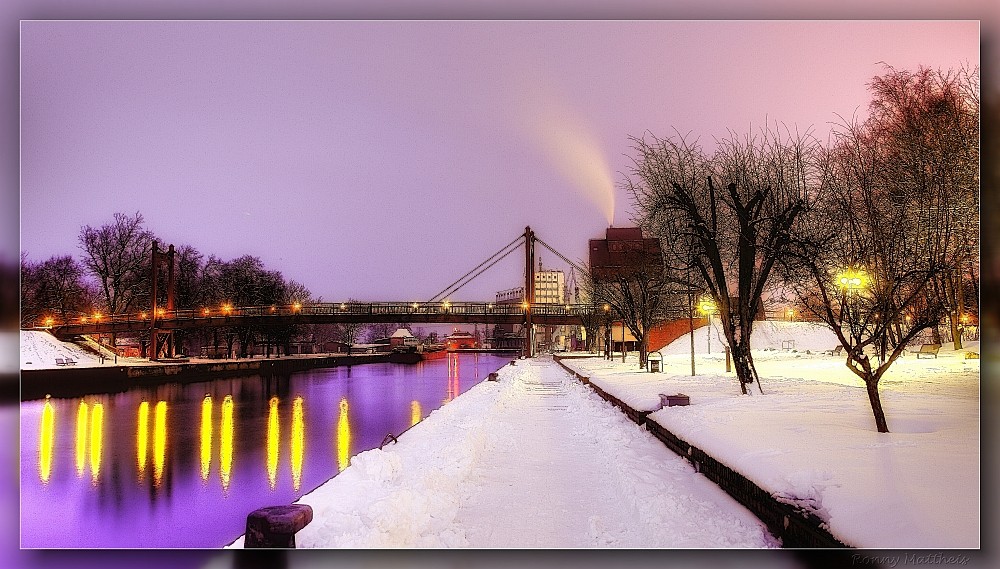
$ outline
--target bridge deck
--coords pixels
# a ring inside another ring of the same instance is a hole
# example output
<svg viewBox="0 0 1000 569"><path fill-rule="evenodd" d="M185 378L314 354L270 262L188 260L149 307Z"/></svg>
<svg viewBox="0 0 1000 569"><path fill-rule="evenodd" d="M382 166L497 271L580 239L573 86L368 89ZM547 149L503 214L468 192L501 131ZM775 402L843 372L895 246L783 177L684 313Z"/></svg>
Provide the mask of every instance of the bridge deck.
<svg viewBox="0 0 1000 569"><path fill-rule="evenodd" d="M193 310L159 311L153 323L148 313L107 316L98 319L86 318L70 322L52 322L47 325L58 338L87 334L135 332L151 329L170 330L236 326L284 326L301 324L352 323L464 323L495 324L524 324L528 309L519 304L463 303L363 303L320 303L300 305L238 307ZM530 307L532 322L543 325L581 325L586 316L594 315L595 308L591 305L557 305L539 304Z"/></svg>

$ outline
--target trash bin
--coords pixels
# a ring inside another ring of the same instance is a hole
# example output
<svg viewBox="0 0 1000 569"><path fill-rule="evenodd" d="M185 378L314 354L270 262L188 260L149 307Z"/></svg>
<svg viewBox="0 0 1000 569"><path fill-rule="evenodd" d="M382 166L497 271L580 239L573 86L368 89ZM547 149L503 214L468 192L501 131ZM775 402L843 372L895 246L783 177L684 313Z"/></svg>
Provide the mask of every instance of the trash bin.
<svg viewBox="0 0 1000 569"><path fill-rule="evenodd" d="M658 373L660 370L660 361L658 360L649 360L649 371L652 373Z"/></svg>

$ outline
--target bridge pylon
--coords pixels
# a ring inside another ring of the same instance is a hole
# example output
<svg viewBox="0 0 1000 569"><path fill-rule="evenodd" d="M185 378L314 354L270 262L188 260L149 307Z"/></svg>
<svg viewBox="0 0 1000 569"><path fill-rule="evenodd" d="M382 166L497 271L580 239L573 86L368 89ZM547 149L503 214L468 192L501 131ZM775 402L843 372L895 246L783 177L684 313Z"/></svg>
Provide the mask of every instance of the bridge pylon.
<svg viewBox="0 0 1000 569"><path fill-rule="evenodd" d="M525 289L524 300L526 304L525 311L525 336L524 355L529 358L534 356L534 329L532 315L535 299L534 273L535 259L535 236L530 226L526 226L524 235L525 241Z"/></svg>
<svg viewBox="0 0 1000 569"><path fill-rule="evenodd" d="M174 247L171 243L166 252L161 252L158 247L158 242L154 240L152 244L151 285L151 309L149 321L150 325L149 329L150 333L149 360L154 361L159 359L161 353L165 351L167 356L173 358L175 348L173 329L160 329L157 324L162 307L158 306L158 278L161 268L165 266L167 274L167 283L165 312L173 313L175 309L175 276Z"/></svg>

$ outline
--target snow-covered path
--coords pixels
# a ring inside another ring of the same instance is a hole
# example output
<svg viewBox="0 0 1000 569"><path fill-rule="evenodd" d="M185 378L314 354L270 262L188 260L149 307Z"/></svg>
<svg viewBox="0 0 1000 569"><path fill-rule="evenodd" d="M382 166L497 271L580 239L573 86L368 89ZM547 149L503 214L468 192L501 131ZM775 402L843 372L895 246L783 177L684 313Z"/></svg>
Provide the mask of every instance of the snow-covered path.
<svg viewBox="0 0 1000 569"><path fill-rule="evenodd" d="M479 547L720 547L766 545L761 524L749 514L741 516L728 511L740 507L650 436L547 360L524 361L503 397L503 412L491 418L492 428L484 444L484 458L476 470L458 489L466 499L456 517L456 523L466 528L469 543Z"/></svg>
<svg viewBox="0 0 1000 569"><path fill-rule="evenodd" d="M298 547L536 547L559 548L598 547L777 547L761 522L645 431L572 378L550 359L537 358L502 368L499 382L483 382L431 415L400 438L398 444L358 454L345 471L299 501L314 508L314 521L296 536Z"/></svg>

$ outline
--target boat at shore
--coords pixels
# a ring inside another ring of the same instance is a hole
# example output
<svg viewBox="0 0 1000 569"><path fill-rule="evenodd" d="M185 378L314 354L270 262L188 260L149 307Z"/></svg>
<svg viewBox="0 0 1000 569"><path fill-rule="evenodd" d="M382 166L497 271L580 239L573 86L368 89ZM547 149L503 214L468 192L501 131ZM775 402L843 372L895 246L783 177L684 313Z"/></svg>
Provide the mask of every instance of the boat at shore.
<svg viewBox="0 0 1000 569"><path fill-rule="evenodd" d="M440 347L426 348L421 352L419 353L423 361L434 360L445 358L449 352L442 344Z"/></svg>

